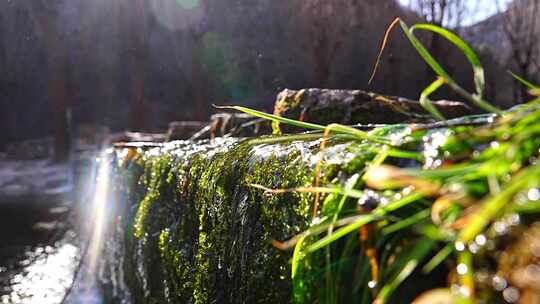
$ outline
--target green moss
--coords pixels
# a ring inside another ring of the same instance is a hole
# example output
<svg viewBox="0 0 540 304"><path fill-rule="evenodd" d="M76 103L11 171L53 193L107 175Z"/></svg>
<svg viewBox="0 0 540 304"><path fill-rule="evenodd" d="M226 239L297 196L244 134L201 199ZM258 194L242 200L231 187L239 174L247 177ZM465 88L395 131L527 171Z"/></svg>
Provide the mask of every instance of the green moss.
<svg viewBox="0 0 540 304"><path fill-rule="evenodd" d="M135 238L142 238L146 232L146 228L148 225L147 220L152 208L159 209L158 206L154 207L160 200L167 199L163 197L166 191L173 189L173 177L171 169L171 159L166 155L155 159L149 163L150 167L147 170L151 171L145 182L145 184L148 189L147 194L139 205L133 225L134 227L134 234ZM154 211L159 212L159 210Z"/></svg>
<svg viewBox="0 0 540 304"><path fill-rule="evenodd" d="M126 241L124 269L127 283L133 293L134 303L249 303L290 302L292 291L290 252L278 250L271 245L272 240L285 241L309 226L313 194L301 193L287 193L268 195L250 185L257 184L272 188L291 188L312 185L314 164L307 160L315 158L318 145L305 143L261 146L253 146L246 142L231 145L226 143L195 146L170 144L169 148L145 153L135 158L130 166L119 167L119 176L133 176L119 181L130 184L124 188L127 215L125 219Z"/></svg>
<svg viewBox="0 0 540 304"><path fill-rule="evenodd" d="M285 241L310 226L313 194L292 191L269 195L251 185L256 184L275 189L285 189L313 185L315 163L318 159L318 142L277 144L252 146L249 142L234 142L219 139L214 143L168 143L162 149L145 152L126 164L115 166L116 181L120 199L115 241L123 246L120 255L126 257L122 269L134 303L262 303L289 302L310 303L322 300L333 302L372 302L373 290L367 287L371 277L371 266L363 251L368 244L380 252L379 266L381 285L394 275L389 269L401 252L419 240L400 230L393 235L382 235L374 224L365 226L370 230L367 238L360 241L356 233L344 237L330 246L306 256L301 247L297 248L295 263L295 275L292 279L291 252L279 250L271 246L272 240ZM515 166L519 167L536 157L540 140L519 138L522 132L534 132L530 127L515 133L519 140L512 149L501 139L504 134L482 133L472 127L456 127L443 148L449 155L442 154L442 160L459 163L464 155L469 155L472 164L501 155L500 160L511 158L500 150L512 152L511 161L493 162L493 172L506 171ZM321 184L345 185L353 174L362 175L372 160L383 154L379 145L372 143L331 141L324 153ZM408 127L396 125L375 130L378 135L398 134L397 138L405 138L401 147L413 154L422 149L423 137L428 134L427 130L407 134ZM489 191L487 180L474 178L462 183L462 188L470 198L479 198ZM382 226L401 218L408 219L430 203L426 198L413 208L398 210L376 224ZM341 195L322 196L321 217L334 215L341 202ZM405 167L420 164L416 156L400 157L396 147L384 163ZM358 211L357 200L348 198L344 203L342 216ZM398 196L396 191L388 190L376 194L388 201ZM356 188L362 191L364 182L361 178L356 181ZM500 149L484 148L494 141ZM318 236L305 241L306 245L319 240ZM390 299L400 299L400 292Z"/></svg>
<svg viewBox="0 0 540 304"><path fill-rule="evenodd" d="M160 232L169 225L169 214L175 201L174 184L174 177L172 173L172 160L169 155L164 154L154 157L146 157L139 159L145 169L136 186L145 194L139 202L132 202L131 211L127 219L126 251L128 256L125 263L125 271L128 277L127 282L137 295L141 289L144 300L140 303L163 303L166 296L162 283L167 274L162 257L159 250Z"/></svg>

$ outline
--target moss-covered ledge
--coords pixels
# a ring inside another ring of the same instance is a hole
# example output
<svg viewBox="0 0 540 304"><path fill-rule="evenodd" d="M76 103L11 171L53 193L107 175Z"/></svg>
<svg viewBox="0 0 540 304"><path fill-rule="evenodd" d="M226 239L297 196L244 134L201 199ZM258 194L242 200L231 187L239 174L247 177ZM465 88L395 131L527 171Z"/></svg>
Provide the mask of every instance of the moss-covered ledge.
<svg viewBox="0 0 540 304"><path fill-rule="evenodd" d="M113 252L105 264L111 277L112 297L118 300L128 297L135 303L291 303L291 253L273 248L272 239L285 240L305 229L310 221L312 194L292 192L269 195L251 185L257 184L272 188L291 188L311 185L318 156L319 141L295 142L284 144L252 144L249 140L217 139L201 142L177 141L151 148L144 146L130 146L118 147L109 154L114 170L112 184L116 189L116 214L120 215L114 222L106 251ZM328 167L326 178L343 178L347 166L358 166L368 154L351 153L359 144L335 142L323 153ZM332 166L341 170L331 170Z"/></svg>
<svg viewBox="0 0 540 304"><path fill-rule="evenodd" d="M109 185L113 188L107 206L111 218L104 249L103 278L110 298L123 303L320 303L403 303L428 298L419 303L433 303L442 296L448 304L475 298L492 303L506 296L489 282L503 278L528 299L540 296L538 288L527 285L525 270L538 265L532 247L523 249L525 261L517 263L512 259L520 249L526 235L533 240L540 210L540 166L538 162L540 147L539 108L533 103L509 110L499 117L491 115L472 116L430 124L404 124L380 126L352 140L349 134L332 134L324 152L319 152L321 133L250 139L219 138L214 141L181 141L162 144L127 144L111 149L100 166L111 169ZM272 240L287 240L303 231L293 253L276 249ZM310 221L314 190L326 192L314 223ZM322 188L298 188L312 185L317 165L322 154ZM519 270L515 275L509 272L515 265Z"/></svg>

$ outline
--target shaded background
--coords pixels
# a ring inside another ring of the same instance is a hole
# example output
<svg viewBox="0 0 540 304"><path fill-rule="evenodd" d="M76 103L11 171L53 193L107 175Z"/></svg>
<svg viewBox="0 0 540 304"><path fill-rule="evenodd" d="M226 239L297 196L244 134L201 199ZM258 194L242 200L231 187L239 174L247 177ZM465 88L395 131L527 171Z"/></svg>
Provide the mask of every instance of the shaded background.
<svg viewBox="0 0 540 304"><path fill-rule="evenodd" d="M61 141L70 123L73 131L104 126L113 131L126 130L163 131L172 120L206 120L213 110L210 105L236 103L271 111L276 93L285 88L319 87L369 90L413 98L435 78L398 30L394 31L379 72L371 87L367 83L385 28L398 15L409 23L425 20L452 28L469 40L477 49L487 70L487 98L506 108L522 100L523 93L517 90L505 70L510 68L534 81L538 79L538 46L533 46L532 55L526 58L525 72L520 68L525 54L514 54L518 43L534 44L532 39L508 35L508 25L524 30L538 27L533 21L538 15L536 0L515 0L508 10L504 2L495 9L496 1L478 1L485 4L473 6L466 4L476 1L444 0L413 0L397 2L392 0L228 0L20 0L0 2L0 152L10 143L27 139L52 136ZM470 67L461 55L439 38L423 35L424 42L464 87L472 86ZM440 96L458 98L443 91ZM512 19L511 10L518 18ZM538 31L532 32L536 40Z"/></svg>

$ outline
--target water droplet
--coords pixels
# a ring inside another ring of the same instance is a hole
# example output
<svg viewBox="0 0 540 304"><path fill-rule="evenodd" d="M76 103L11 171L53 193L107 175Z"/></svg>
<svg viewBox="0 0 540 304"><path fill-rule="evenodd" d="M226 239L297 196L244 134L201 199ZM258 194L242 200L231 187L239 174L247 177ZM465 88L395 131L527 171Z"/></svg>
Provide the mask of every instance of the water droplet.
<svg viewBox="0 0 540 304"><path fill-rule="evenodd" d="M508 287L503 291L503 295L504 299L508 302L513 303L518 301L520 296L520 293L518 289L514 287Z"/></svg>
<svg viewBox="0 0 540 304"><path fill-rule="evenodd" d="M377 193L373 191L369 190L364 193L364 195L359 199L358 200L358 207L363 210L366 211L372 210L378 206L381 202L382 197Z"/></svg>
<svg viewBox="0 0 540 304"><path fill-rule="evenodd" d="M496 221L493 226L495 231L499 234L503 234L507 232L508 227L506 223L502 221Z"/></svg>
<svg viewBox="0 0 540 304"><path fill-rule="evenodd" d="M459 183L451 183L448 187L449 191L454 192L464 191L463 190L463 185Z"/></svg>
<svg viewBox="0 0 540 304"><path fill-rule="evenodd" d="M478 251L480 247L479 247L477 243L473 242L471 242L468 246L469 251L473 254L476 254Z"/></svg>
<svg viewBox="0 0 540 304"><path fill-rule="evenodd" d="M487 240L486 237L482 234L480 234L476 236L475 239L476 244L480 245L478 246L483 246L485 245Z"/></svg>
<svg viewBox="0 0 540 304"><path fill-rule="evenodd" d="M509 225L515 226L520 224L520 218L519 214L514 213L507 216L507 221Z"/></svg>
<svg viewBox="0 0 540 304"><path fill-rule="evenodd" d="M492 141L490 145L492 149L496 149L495 150L499 148L500 146L499 142L495 141Z"/></svg>
<svg viewBox="0 0 540 304"><path fill-rule="evenodd" d="M15 283L20 283L22 281L23 277L21 274L17 274L13 277L12 282Z"/></svg>
<svg viewBox="0 0 540 304"><path fill-rule="evenodd" d="M458 274L463 275L467 274L468 270L468 269L467 265L466 265L462 263L457 266L457 272Z"/></svg>
<svg viewBox="0 0 540 304"><path fill-rule="evenodd" d="M372 280L368 282L368 287L372 289L376 287L377 285L377 281L373 280Z"/></svg>
<svg viewBox="0 0 540 304"><path fill-rule="evenodd" d="M495 275L492 280L492 285L495 290L500 291L504 290L507 286L507 281L503 278L500 276Z"/></svg>
<svg viewBox="0 0 540 304"><path fill-rule="evenodd" d="M457 251L461 251L465 250L465 244L462 242L459 241L455 243L455 248Z"/></svg>
<svg viewBox="0 0 540 304"><path fill-rule="evenodd" d="M442 131L434 131L423 137L424 146L423 151L425 161L424 168L435 168L441 165L442 161L438 159L440 152L440 147L444 145L447 139L450 134L450 130L446 130Z"/></svg>
<svg viewBox="0 0 540 304"><path fill-rule="evenodd" d="M529 190L527 194L528 199L532 201L536 201L540 200L540 189L536 188L533 188Z"/></svg>
<svg viewBox="0 0 540 304"><path fill-rule="evenodd" d="M414 190L414 187L412 186L408 186L410 187L407 187L402 190L402 194L406 196L407 195L411 194Z"/></svg>
<svg viewBox="0 0 540 304"><path fill-rule="evenodd" d="M516 195L514 199L515 202L519 205L524 205L528 203L529 203L529 198L528 200L527 193L524 191L517 194Z"/></svg>

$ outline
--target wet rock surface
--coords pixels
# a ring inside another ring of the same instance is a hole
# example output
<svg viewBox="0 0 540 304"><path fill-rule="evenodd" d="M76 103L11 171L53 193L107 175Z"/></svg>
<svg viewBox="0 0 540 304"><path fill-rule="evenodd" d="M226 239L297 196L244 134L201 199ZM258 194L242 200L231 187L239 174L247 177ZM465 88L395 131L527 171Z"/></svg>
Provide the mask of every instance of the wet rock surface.
<svg viewBox="0 0 540 304"><path fill-rule="evenodd" d="M259 184L274 188L291 188L310 185L313 177L312 173L318 158L319 141L278 144L254 144L245 140L217 138L213 141L192 142L180 141L163 144L157 147L136 144L119 146L109 154L115 191L108 203L115 210L106 237L104 270L109 276L105 283L112 301L122 302L128 299L134 303L263 303L290 302L291 290L289 252L276 249L271 244L274 239L285 240L306 228L309 223L312 193L286 193L270 196L252 185ZM341 166L351 161L350 144L336 143L325 151L325 159L333 166Z"/></svg>
<svg viewBox="0 0 540 304"><path fill-rule="evenodd" d="M110 168L111 184L114 188L107 202L108 209L113 210L105 238L103 266L103 284L108 292L107 298L114 302L153 303L310 303L325 296L319 287L324 282L322 255L314 254L296 266L297 276L292 278L291 252L279 250L271 245L289 239L310 226L314 193L290 190L313 185L315 167L319 159L320 138L272 142L273 137L259 137L254 139L219 138L199 142L183 141L156 144L130 143L117 146L101 159ZM379 167L397 173L402 168L441 168L444 158L454 157L440 152L445 139L459 151L455 159L496 151L498 146L487 136L496 125L491 115L474 116L438 124L390 125L373 130L370 134L385 134L395 147L405 147L411 151L417 151L423 157L387 158L390 165ZM478 270L470 279L477 283L479 297L497 303L504 299L536 299L538 288L528 286L538 278L529 274L536 271L536 249L529 246L528 261L504 260L504 254L517 257L516 251L538 235L535 228L507 243L500 233L482 235L466 246ZM381 153L381 145L373 142L344 140L334 137L323 152L322 185L342 185L353 175L364 170ZM428 292L418 299L425 302L437 298L453 301L465 264L456 264L455 258L449 257L428 275L417 269L387 301L394 304L397 298L410 303L423 292L433 289L440 292ZM415 241L436 252L434 240L417 239L412 234L396 241L380 267L391 267L393 261L414 248ZM368 209L379 210L391 201L398 202L415 186L421 187L428 197L433 193L432 183L418 183L400 192L378 191ZM511 216L494 222L492 227L526 227L531 224ZM353 248L345 272L362 267L367 271L368 263L357 258ZM342 290L357 288L370 291L370 282L358 287L356 280L338 282ZM499 275L506 283L499 294L492 282ZM529 277L509 275L508 267L527 272ZM537 153L538 141L533 137L528 153ZM355 207L365 204L365 200L350 200L348 208ZM378 190L380 186L366 181L368 189L364 194ZM324 216L334 205L325 203L320 213ZM462 221L457 220L447 229L458 229ZM538 200L537 189L531 188L533 200ZM395 175L397 182L410 176ZM281 189L276 192L264 191L264 188ZM383 242L377 250L388 250ZM505 243L503 247L488 244ZM501 272L497 275L497 262Z"/></svg>

